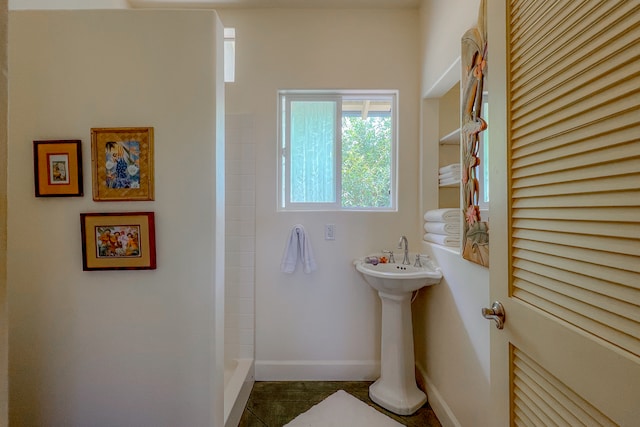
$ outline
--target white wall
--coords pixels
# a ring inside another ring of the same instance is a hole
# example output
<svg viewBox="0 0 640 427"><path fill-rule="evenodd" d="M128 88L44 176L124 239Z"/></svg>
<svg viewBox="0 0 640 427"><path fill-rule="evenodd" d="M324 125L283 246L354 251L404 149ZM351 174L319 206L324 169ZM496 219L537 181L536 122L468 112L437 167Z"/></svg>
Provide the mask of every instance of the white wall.
<svg viewBox="0 0 640 427"><path fill-rule="evenodd" d="M222 166L223 96L220 68L221 28L215 12L123 11L11 12L9 37L10 99L8 188L8 260L10 351L10 409L12 425L114 425L195 426L222 425L222 333L214 339L214 323L222 314L223 255L221 249L224 221ZM91 127L148 126L155 127L155 202L93 202L91 195L90 131ZM83 212L148 211L156 213L157 271L82 271L79 214ZM32 141L40 139L75 139L82 139L85 196L81 198L34 198Z"/></svg>
<svg viewBox="0 0 640 427"><path fill-rule="evenodd" d="M253 118L256 160L256 314L256 379L357 378L377 376L379 358L380 308L378 297L357 273L351 263L354 258L384 248L394 248L402 234L406 234L414 248L418 248L418 112L419 108L418 17L415 10L351 10L279 9L241 10L223 9L219 13L225 26L236 27L236 82L227 86L227 113L250 114ZM277 89L400 89L400 148L399 213L330 212L277 213L277 144L276 133ZM303 224L309 234L319 269L310 275L303 274L299 269L292 275L281 274L279 267L286 240L292 227L297 223ZM335 223L336 241L325 241L323 235L324 223Z"/></svg>
<svg viewBox="0 0 640 427"><path fill-rule="evenodd" d="M440 85L443 79L448 79L447 74L448 69L455 64L457 67L457 61L460 55L460 39L465 32L477 23L479 0L458 0L436 1L422 0L420 11L421 48L421 94L432 96L439 96L447 91L452 86L448 84ZM444 91L439 91L438 87L442 87Z"/></svg>
<svg viewBox="0 0 640 427"><path fill-rule="evenodd" d="M453 425L468 426L490 426L490 367L489 334L493 324L483 319L480 313L482 307L490 306L488 290L489 270L483 267L465 260L457 253L450 249L424 242L422 252L430 255L443 270L443 280L437 285L426 288L421 292L413 305L414 338L417 365L426 374L427 392L430 403L443 426Z"/></svg>
<svg viewBox="0 0 640 427"><path fill-rule="evenodd" d="M481 308L489 305L489 270L463 259L457 251L443 248L424 242L422 251L432 256L443 271L444 278L441 283L423 290L412 306L417 365L424 374L430 403L443 426L490 426L490 359L489 334L492 324L481 317ZM445 2L423 2L420 15L422 37L422 93L433 98L424 98L422 105L422 169L423 178L421 195L423 210L437 208L438 204L436 175L434 171L438 166L438 98L447 92L460 76L459 63L461 35L477 23L479 1L454 0Z"/></svg>

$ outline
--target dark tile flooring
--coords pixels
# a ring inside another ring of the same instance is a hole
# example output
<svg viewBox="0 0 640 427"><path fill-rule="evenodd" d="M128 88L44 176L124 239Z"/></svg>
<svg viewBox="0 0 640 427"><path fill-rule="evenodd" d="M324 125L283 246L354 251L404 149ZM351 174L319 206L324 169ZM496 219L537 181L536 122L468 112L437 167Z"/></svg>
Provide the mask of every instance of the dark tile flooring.
<svg viewBox="0 0 640 427"><path fill-rule="evenodd" d="M368 381L347 382L341 381L288 381L284 382L256 382L253 388L238 427L281 427L337 391L342 389L381 412L406 426L415 427L430 427L441 426L428 402L414 414L409 416L400 416L386 410L371 401L368 395L368 387L373 383Z"/></svg>

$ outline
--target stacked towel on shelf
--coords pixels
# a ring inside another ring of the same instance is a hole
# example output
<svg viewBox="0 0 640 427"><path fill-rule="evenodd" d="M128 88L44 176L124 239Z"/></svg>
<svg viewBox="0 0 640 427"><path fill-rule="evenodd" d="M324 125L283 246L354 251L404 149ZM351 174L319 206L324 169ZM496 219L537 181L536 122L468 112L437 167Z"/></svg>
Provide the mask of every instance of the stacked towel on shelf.
<svg viewBox="0 0 640 427"><path fill-rule="evenodd" d="M439 222L456 223L460 224L461 218L461 212L457 209L438 209L427 211L424 215L424 220L428 222Z"/></svg>
<svg viewBox="0 0 640 427"><path fill-rule="evenodd" d="M424 228L426 232L435 234L446 235L460 235L460 224L456 222L425 222Z"/></svg>
<svg viewBox="0 0 640 427"><path fill-rule="evenodd" d="M460 234L461 214L459 209L438 209L427 211L424 215L425 224L423 229L427 232L423 235L423 240L445 246L455 247L460 246Z"/></svg>
<svg viewBox="0 0 640 427"><path fill-rule="evenodd" d="M304 273L308 274L317 269L317 267L309 239L303 226L297 223L291 230L283 255L281 263L281 271L285 273L293 273L299 260L301 261Z"/></svg>
<svg viewBox="0 0 640 427"><path fill-rule="evenodd" d="M460 163L456 163L449 165L439 168L439 185L444 186L442 185L458 184L460 181L460 173L461 175Z"/></svg>
<svg viewBox="0 0 640 427"><path fill-rule="evenodd" d="M460 246L460 240L459 236L453 236L441 235L429 233L425 233L423 237L425 241L435 243L443 246L456 247Z"/></svg>

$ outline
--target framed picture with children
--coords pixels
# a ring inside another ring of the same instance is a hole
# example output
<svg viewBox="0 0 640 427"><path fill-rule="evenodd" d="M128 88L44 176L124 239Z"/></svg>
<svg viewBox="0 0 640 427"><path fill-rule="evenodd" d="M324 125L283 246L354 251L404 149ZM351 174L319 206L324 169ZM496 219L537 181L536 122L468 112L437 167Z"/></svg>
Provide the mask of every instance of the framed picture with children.
<svg viewBox="0 0 640 427"><path fill-rule="evenodd" d="M156 269L155 230L155 220L153 212L126 212L122 213L81 213L81 226L83 261L83 270L129 270Z"/></svg>

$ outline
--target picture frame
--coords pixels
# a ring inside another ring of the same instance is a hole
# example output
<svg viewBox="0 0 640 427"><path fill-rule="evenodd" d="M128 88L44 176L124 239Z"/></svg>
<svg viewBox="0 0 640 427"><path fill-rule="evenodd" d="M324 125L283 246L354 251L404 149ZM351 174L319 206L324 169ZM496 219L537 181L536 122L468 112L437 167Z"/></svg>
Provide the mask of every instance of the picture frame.
<svg viewBox="0 0 640 427"><path fill-rule="evenodd" d="M488 51L485 2L481 2L477 24L462 35L461 45L463 74L460 84L460 90L462 95L461 106L461 127L463 131L461 137L461 161L462 165L461 192L461 205L464 217L462 224L462 245L461 252L462 258L488 268L490 263L490 242L489 221L483 220L479 204L481 183L479 176L481 133L487 131L488 124L482 110L485 79Z"/></svg>
<svg viewBox="0 0 640 427"><path fill-rule="evenodd" d="M35 197L83 197L82 161L81 140L38 140L33 142L34 171Z"/></svg>
<svg viewBox="0 0 640 427"><path fill-rule="evenodd" d="M154 131L153 127L122 127L118 128L91 128L92 153L93 201L149 201L154 200L154 158L153 153Z"/></svg>
<svg viewBox="0 0 640 427"><path fill-rule="evenodd" d="M155 217L154 212L121 212L119 213L80 213L82 243L83 265L83 271L104 270L156 270Z"/></svg>

